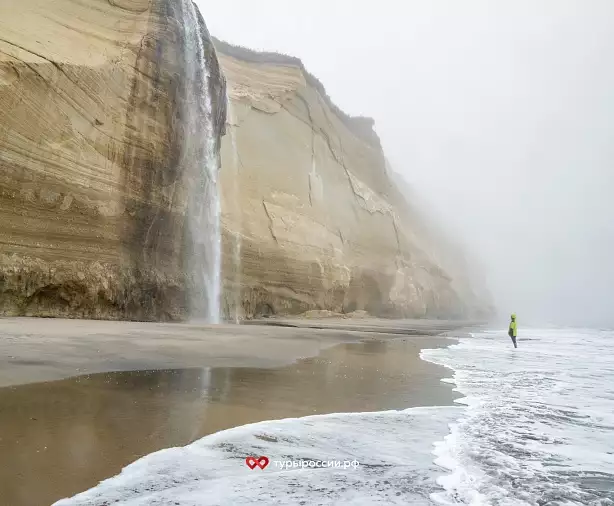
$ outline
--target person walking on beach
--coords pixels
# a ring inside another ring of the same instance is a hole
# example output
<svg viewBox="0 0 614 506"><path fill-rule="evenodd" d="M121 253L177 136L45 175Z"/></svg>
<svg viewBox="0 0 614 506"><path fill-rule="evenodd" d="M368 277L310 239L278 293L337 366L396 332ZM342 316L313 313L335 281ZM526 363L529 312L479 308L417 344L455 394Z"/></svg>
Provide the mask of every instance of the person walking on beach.
<svg viewBox="0 0 614 506"><path fill-rule="evenodd" d="M517 344L516 340L517 336L517 329L516 314L511 314L511 320L508 331L508 334L512 340L515 349L516 347L517 349Z"/></svg>

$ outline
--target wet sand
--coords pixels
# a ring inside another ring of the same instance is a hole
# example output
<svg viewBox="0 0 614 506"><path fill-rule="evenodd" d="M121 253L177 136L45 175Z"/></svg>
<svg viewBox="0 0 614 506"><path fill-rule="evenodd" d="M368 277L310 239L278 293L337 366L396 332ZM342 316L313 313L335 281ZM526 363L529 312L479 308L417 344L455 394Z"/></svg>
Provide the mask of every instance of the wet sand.
<svg viewBox="0 0 614 506"><path fill-rule="evenodd" d="M20 319L0 321L1 380L5 386L0 392L0 503L15 506L45 505L86 489L119 472L126 465L144 455L166 447L183 445L219 430L263 420L337 412L372 411L451 403L455 396L450 387L439 380L447 374L446 370L419 360L419 349L445 346L452 341L439 337L402 337L395 333L285 327L253 326L222 326L218 327Z"/></svg>
<svg viewBox="0 0 614 506"><path fill-rule="evenodd" d="M300 358L315 356L325 349L336 344L364 339L388 339L405 335L437 335L449 330L465 327L471 323L419 320L343 320L329 319L317 321L300 319L252 321L250 325L224 325L174 324L25 318L0 318L0 387L31 382L50 381L87 373L157 369L203 367L280 367Z"/></svg>

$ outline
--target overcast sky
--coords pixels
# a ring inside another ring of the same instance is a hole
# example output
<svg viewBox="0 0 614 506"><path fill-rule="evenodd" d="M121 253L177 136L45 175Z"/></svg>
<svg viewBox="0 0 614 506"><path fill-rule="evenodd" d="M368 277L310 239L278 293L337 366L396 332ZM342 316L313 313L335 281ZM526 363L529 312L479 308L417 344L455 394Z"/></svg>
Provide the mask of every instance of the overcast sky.
<svg viewBox="0 0 614 506"><path fill-rule="evenodd" d="M521 319L582 324L614 324L614 0L377 0L314 0L298 2L287 0L225 0L217 2L198 1L211 33L223 39L259 50L274 50L301 57L308 69L322 81L334 101L348 113L373 116L387 156L396 170L431 203L433 212L464 240L474 258L482 262L498 307L506 314L515 310Z"/></svg>

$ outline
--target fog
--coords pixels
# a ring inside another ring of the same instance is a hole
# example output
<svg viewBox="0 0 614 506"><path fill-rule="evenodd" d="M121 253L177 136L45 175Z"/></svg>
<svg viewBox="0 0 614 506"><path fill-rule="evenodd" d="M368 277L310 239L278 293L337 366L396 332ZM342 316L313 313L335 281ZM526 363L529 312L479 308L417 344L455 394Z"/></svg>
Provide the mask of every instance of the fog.
<svg viewBox="0 0 614 506"><path fill-rule="evenodd" d="M348 113L373 116L388 159L428 205L428 213L440 221L484 271L498 311L505 316L514 310L524 322L606 326L614 323L614 3L610 0L496 0L402 0L337 0L298 2L283 0L229 0L200 3L201 10L214 36L256 49L278 51L300 57L310 71L323 82L334 101Z"/></svg>

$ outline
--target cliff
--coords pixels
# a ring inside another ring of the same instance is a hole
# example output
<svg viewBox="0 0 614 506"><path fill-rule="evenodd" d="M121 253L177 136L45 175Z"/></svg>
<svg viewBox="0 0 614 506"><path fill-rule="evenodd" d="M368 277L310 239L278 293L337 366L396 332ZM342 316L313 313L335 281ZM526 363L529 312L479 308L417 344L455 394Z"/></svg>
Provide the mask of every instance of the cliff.
<svg viewBox="0 0 614 506"><path fill-rule="evenodd" d="M0 1L0 314L146 320L184 320L190 316L217 315L218 263L215 180L221 149L223 166L218 187L222 200L222 311L229 319L271 314L295 314L318 309L342 312L365 310L374 315L405 317L470 317L480 303L472 294L467 273L442 259L387 164L371 118L351 117L335 106L322 85L296 58L270 53L258 53L213 40L191 0L22 0L18 9ZM230 89L226 112L226 77Z"/></svg>
<svg viewBox="0 0 614 506"><path fill-rule="evenodd" d="M363 309L374 315L402 317L472 317L480 303L473 298L464 299L471 289L465 281L452 278L423 246L431 243L421 240L410 205L387 168L383 151L371 119L350 117L333 104L320 82L306 71L299 59L273 53L258 53L215 40L218 55L228 83L229 109L226 135L222 142L223 252L224 292L223 309L227 316L239 318L270 314L298 313L319 308L343 313Z"/></svg>
<svg viewBox="0 0 614 506"><path fill-rule="evenodd" d="M189 86L202 88L202 84L186 73L187 35L185 10L192 6L185 0L20 0L18 9L11 1L0 1L0 314L153 320L186 319L189 299L185 249L191 240L186 221L188 191L196 177L186 160L184 124L189 108L186 97ZM210 78L206 92L212 96L213 141L218 147L225 120L225 85L212 44L202 18L196 22Z"/></svg>

